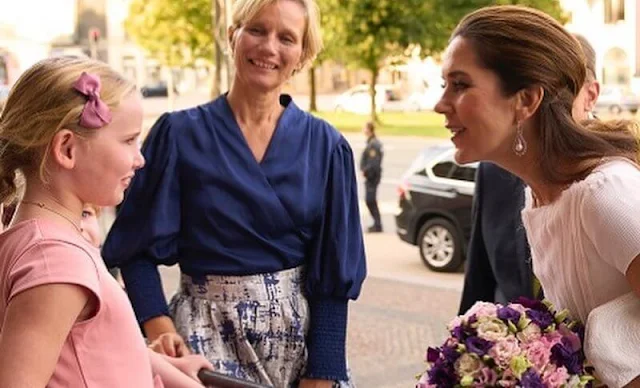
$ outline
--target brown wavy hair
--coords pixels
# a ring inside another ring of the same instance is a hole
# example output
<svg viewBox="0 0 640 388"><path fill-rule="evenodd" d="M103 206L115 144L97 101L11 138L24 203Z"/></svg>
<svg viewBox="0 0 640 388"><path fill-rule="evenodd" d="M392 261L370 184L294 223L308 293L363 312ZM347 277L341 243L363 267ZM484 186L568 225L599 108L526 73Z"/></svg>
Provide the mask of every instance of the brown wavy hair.
<svg viewBox="0 0 640 388"><path fill-rule="evenodd" d="M637 139L638 127L634 121L620 120L607 122L595 121L576 122L572 116L572 105L585 81L587 66L585 54L574 36L568 32L554 19L541 11L521 6L494 6L483 8L469 14L462 19L452 34L451 39L462 36L473 48L481 66L495 73L500 81L504 96L511 96L523 89L538 86L543 88L544 96L534 118L536 122L535 130L541 149L540 165L545 178L549 183L566 184L582 179L598 165L603 157L619 156L638 162L639 143Z"/></svg>

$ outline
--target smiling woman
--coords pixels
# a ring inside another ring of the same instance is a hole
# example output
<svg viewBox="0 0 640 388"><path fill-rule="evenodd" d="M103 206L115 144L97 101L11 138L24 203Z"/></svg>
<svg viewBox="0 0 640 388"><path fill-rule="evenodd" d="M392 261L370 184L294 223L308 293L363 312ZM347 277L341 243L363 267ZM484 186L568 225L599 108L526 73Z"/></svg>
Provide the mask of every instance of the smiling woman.
<svg viewBox="0 0 640 388"><path fill-rule="evenodd" d="M152 129L142 150L148 165L133 180L126 199L104 245L105 260L112 266L119 266L137 316L155 350L181 356L192 351L205 355L220 372L239 378L273 386L325 387L349 385L345 349L348 301L358 297L366 270L352 149L343 137L328 123L301 110L281 89L291 76L313 60L322 47L317 6L312 0L239 0L234 3L233 24L228 32L236 68L235 78L228 93L202 106L163 115ZM181 288L167 307L156 266L179 263L182 274Z"/></svg>

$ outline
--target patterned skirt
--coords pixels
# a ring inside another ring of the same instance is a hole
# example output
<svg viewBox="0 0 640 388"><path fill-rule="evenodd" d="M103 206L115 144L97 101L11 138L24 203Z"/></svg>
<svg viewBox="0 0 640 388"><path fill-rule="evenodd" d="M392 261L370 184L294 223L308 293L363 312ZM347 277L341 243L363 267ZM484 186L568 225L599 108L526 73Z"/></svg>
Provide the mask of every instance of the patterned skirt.
<svg viewBox="0 0 640 388"><path fill-rule="evenodd" d="M216 371L239 378L279 388L297 387L306 365L307 351L305 340L309 325L309 308L304 292L304 267L299 267L274 273L245 276L206 276L201 282L182 273L180 289L170 302L170 311L178 332L185 340L193 352L204 355L214 366ZM335 387L352 387L351 382L336 382Z"/></svg>

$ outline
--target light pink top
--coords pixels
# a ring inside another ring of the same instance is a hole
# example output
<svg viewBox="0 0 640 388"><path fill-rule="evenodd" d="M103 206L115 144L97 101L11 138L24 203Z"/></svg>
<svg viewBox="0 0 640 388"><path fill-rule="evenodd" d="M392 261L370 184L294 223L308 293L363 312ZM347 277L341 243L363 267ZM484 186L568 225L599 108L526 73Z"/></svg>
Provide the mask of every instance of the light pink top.
<svg viewBox="0 0 640 388"><path fill-rule="evenodd" d="M583 180L572 185L551 205L534 208L530 188L526 189L526 202L522 216L531 249L534 273L540 281L546 297L560 309L569 309L573 316L585 323L591 310L632 290L625 277L626 270L636 256L640 255L640 171L634 164L620 158L606 161Z"/></svg>
<svg viewBox="0 0 640 388"><path fill-rule="evenodd" d="M90 290L98 300L97 314L88 320L74 325L64 344L57 364L47 388L120 387L143 388L162 387L158 379L154 382L148 352L127 297L116 281L108 272L97 249L84 240L78 232L47 220L32 220L19 223L0 235L0 322L3 322L8 303L18 293L39 285L58 283L76 284Z"/></svg>

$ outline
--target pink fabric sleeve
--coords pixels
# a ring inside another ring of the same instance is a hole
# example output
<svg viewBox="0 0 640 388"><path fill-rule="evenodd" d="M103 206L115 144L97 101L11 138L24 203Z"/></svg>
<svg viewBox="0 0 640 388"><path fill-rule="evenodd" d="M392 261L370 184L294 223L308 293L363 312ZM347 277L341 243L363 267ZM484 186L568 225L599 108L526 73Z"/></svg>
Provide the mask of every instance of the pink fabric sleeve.
<svg viewBox="0 0 640 388"><path fill-rule="evenodd" d="M624 162L617 162L603 169L601 177L590 184L582 200L580 212L583 227L589 239L594 245L598 253L606 262L625 274L630 264L640 253L640 194L640 170L631 164Z"/></svg>
<svg viewBox="0 0 640 388"><path fill-rule="evenodd" d="M9 274L9 301L21 292L34 287L47 284L58 284L62 283L78 285L91 291L97 299L98 304L96 316L100 310L101 302L98 269L90 254L80 247L67 242L56 240L44 240L39 242L25 252L12 267Z"/></svg>

